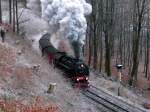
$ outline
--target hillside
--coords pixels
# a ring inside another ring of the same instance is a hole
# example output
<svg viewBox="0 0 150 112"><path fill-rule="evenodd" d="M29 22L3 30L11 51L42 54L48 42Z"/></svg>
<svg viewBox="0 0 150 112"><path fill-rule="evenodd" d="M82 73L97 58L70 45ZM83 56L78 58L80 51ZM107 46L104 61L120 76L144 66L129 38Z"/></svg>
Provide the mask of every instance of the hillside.
<svg viewBox="0 0 150 112"><path fill-rule="evenodd" d="M9 26L10 30L6 33L6 40L3 44L0 37L0 112L12 112L16 111L25 112L100 112L106 111L103 106L98 107L98 106L83 95L80 88L74 88L71 83L69 79L64 76L62 71L56 68L51 64L49 64L46 56L42 57L38 42L41 37L44 33L49 32L53 28L49 26L47 22L41 18L40 5L40 0L27 0L27 5L26 9L20 1L19 4L19 8L18 12L20 16L20 27L19 25L20 30L19 34L13 32L11 26ZM107 77L107 74L102 71L101 73L97 70L91 69L90 74L89 80L90 84L103 90L112 95L117 97L122 100L138 107L143 108L144 106L149 108L150 100L150 91L148 90L150 83L148 80L138 80L138 88L130 87L126 85L129 77L125 68L122 72L123 73L120 92L120 96L117 96L118 88L120 86L117 80L117 76L118 72L114 64L116 60L114 60L111 66L112 72L112 77ZM56 48L60 50L65 51L69 54L73 54L73 50L70 46L69 41L65 39L59 39L59 33L52 35L52 42ZM2 8L4 12L8 14L8 1L2 0ZM49 85L53 83L57 83L55 89L53 93L48 93ZM87 44L85 53L89 51ZM89 56L88 52L85 57ZM92 61L95 57L91 57ZM92 63L90 67L93 67ZM104 48L102 43L103 50ZM101 39L104 40L104 38Z"/></svg>

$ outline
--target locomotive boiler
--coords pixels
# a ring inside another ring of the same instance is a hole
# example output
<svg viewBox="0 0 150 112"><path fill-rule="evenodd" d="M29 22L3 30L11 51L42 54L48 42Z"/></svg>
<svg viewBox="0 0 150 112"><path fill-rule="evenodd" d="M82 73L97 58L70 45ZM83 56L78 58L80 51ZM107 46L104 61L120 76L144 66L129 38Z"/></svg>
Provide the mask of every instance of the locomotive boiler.
<svg viewBox="0 0 150 112"><path fill-rule="evenodd" d="M39 45L42 52L42 54L46 54L48 57L49 62L54 64L54 66L64 71L71 80L76 83L88 83L89 75L89 69L88 67L82 60L74 58L75 57L69 56L64 52L61 52L57 49L51 44L50 39L51 35L48 33L44 35L43 35L39 41Z"/></svg>

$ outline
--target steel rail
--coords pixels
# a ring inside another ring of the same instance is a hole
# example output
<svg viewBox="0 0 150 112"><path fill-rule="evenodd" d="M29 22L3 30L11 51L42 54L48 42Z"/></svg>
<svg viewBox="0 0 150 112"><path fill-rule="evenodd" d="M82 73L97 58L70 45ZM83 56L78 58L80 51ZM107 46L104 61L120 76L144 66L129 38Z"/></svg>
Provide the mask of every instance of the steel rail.
<svg viewBox="0 0 150 112"><path fill-rule="evenodd" d="M118 100L122 103L127 104L125 105L131 108L138 109L135 111L140 112L138 111L143 112L144 112L146 111L142 109L129 103L128 103L125 101L121 99L118 99L115 97L102 90L101 89L96 87L92 85L89 86L93 88L94 88L100 92L106 95L110 96L114 99Z"/></svg>
<svg viewBox="0 0 150 112"><path fill-rule="evenodd" d="M115 104L100 96L92 91L93 90L87 89L87 90L83 92L83 94L97 103L105 107L105 108L110 110L114 112L131 112Z"/></svg>

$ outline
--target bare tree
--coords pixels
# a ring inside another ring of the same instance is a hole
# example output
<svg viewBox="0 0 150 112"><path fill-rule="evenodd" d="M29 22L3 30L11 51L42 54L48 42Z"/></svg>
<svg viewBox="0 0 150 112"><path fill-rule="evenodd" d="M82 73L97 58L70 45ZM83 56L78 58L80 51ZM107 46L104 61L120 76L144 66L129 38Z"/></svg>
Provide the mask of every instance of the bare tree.
<svg viewBox="0 0 150 112"><path fill-rule="evenodd" d="M147 20L147 29L145 39L145 55L144 59L145 57L145 62L144 67L145 77L149 79L150 78L149 73L150 72L149 69L149 64L150 58L149 60L150 56L149 54L150 50L150 18L148 15Z"/></svg>
<svg viewBox="0 0 150 112"><path fill-rule="evenodd" d="M113 31L114 19L113 21L114 17L114 7L115 3L114 0L106 0L106 5L105 5L106 7L104 11L105 11L103 22L104 22L104 26L103 30L105 37L105 71L109 77L110 75L111 77L111 66L110 68L111 64L111 43L112 41L111 40Z"/></svg>
<svg viewBox="0 0 150 112"><path fill-rule="evenodd" d="M16 21L16 17L15 14L16 16L15 9L15 0L13 0L13 32L17 31L15 29Z"/></svg>
<svg viewBox="0 0 150 112"><path fill-rule="evenodd" d="M132 86L134 81L135 82L139 73L139 65L143 64L144 61L145 65L144 64L145 71L145 75L148 79L149 75L149 41L149 27L145 27L145 26L149 26L146 18L150 16L150 14L148 13L150 5L149 0L131 0L133 1L127 0L124 1L120 0L89 0L93 7L93 11L91 15L88 19L87 41L86 47L88 51L88 62L91 66L97 70L101 71L105 71L109 77L111 74L112 65L115 64L114 58L116 61L116 63L120 63L124 65L129 73L129 82Z"/></svg>
<svg viewBox="0 0 150 112"><path fill-rule="evenodd" d="M2 23L2 1L0 0L0 23Z"/></svg>
<svg viewBox="0 0 150 112"><path fill-rule="evenodd" d="M144 14L146 2L146 0L135 0L134 3L135 4L134 8L133 23L133 37L132 50L133 54L132 58L133 62L131 73L131 75L129 83L131 85L133 85L133 81L136 81L137 79L138 70L139 60L139 45L141 34L142 25Z"/></svg>
<svg viewBox="0 0 150 112"><path fill-rule="evenodd" d="M19 33L19 27L18 14L18 0L15 1L16 14L16 27L18 28L16 28L18 35Z"/></svg>
<svg viewBox="0 0 150 112"><path fill-rule="evenodd" d="M9 22L11 25L12 21L12 0L9 0Z"/></svg>

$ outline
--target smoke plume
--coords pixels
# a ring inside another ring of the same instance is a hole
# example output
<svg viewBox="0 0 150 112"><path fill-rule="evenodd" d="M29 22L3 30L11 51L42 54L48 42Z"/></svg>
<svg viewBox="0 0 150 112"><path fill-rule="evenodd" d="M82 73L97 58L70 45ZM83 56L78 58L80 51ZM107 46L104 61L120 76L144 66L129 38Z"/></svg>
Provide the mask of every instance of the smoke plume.
<svg viewBox="0 0 150 112"><path fill-rule="evenodd" d="M51 31L49 32L55 34L55 33L59 34L59 38L62 38L69 41L71 44L75 54L76 58L79 58L81 55L81 50L84 44L86 32L87 24L85 16L90 14L92 10L92 8L90 4L89 4L84 0L41 0L42 14L42 18L43 18L49 23L50 29Z"/></svg>

